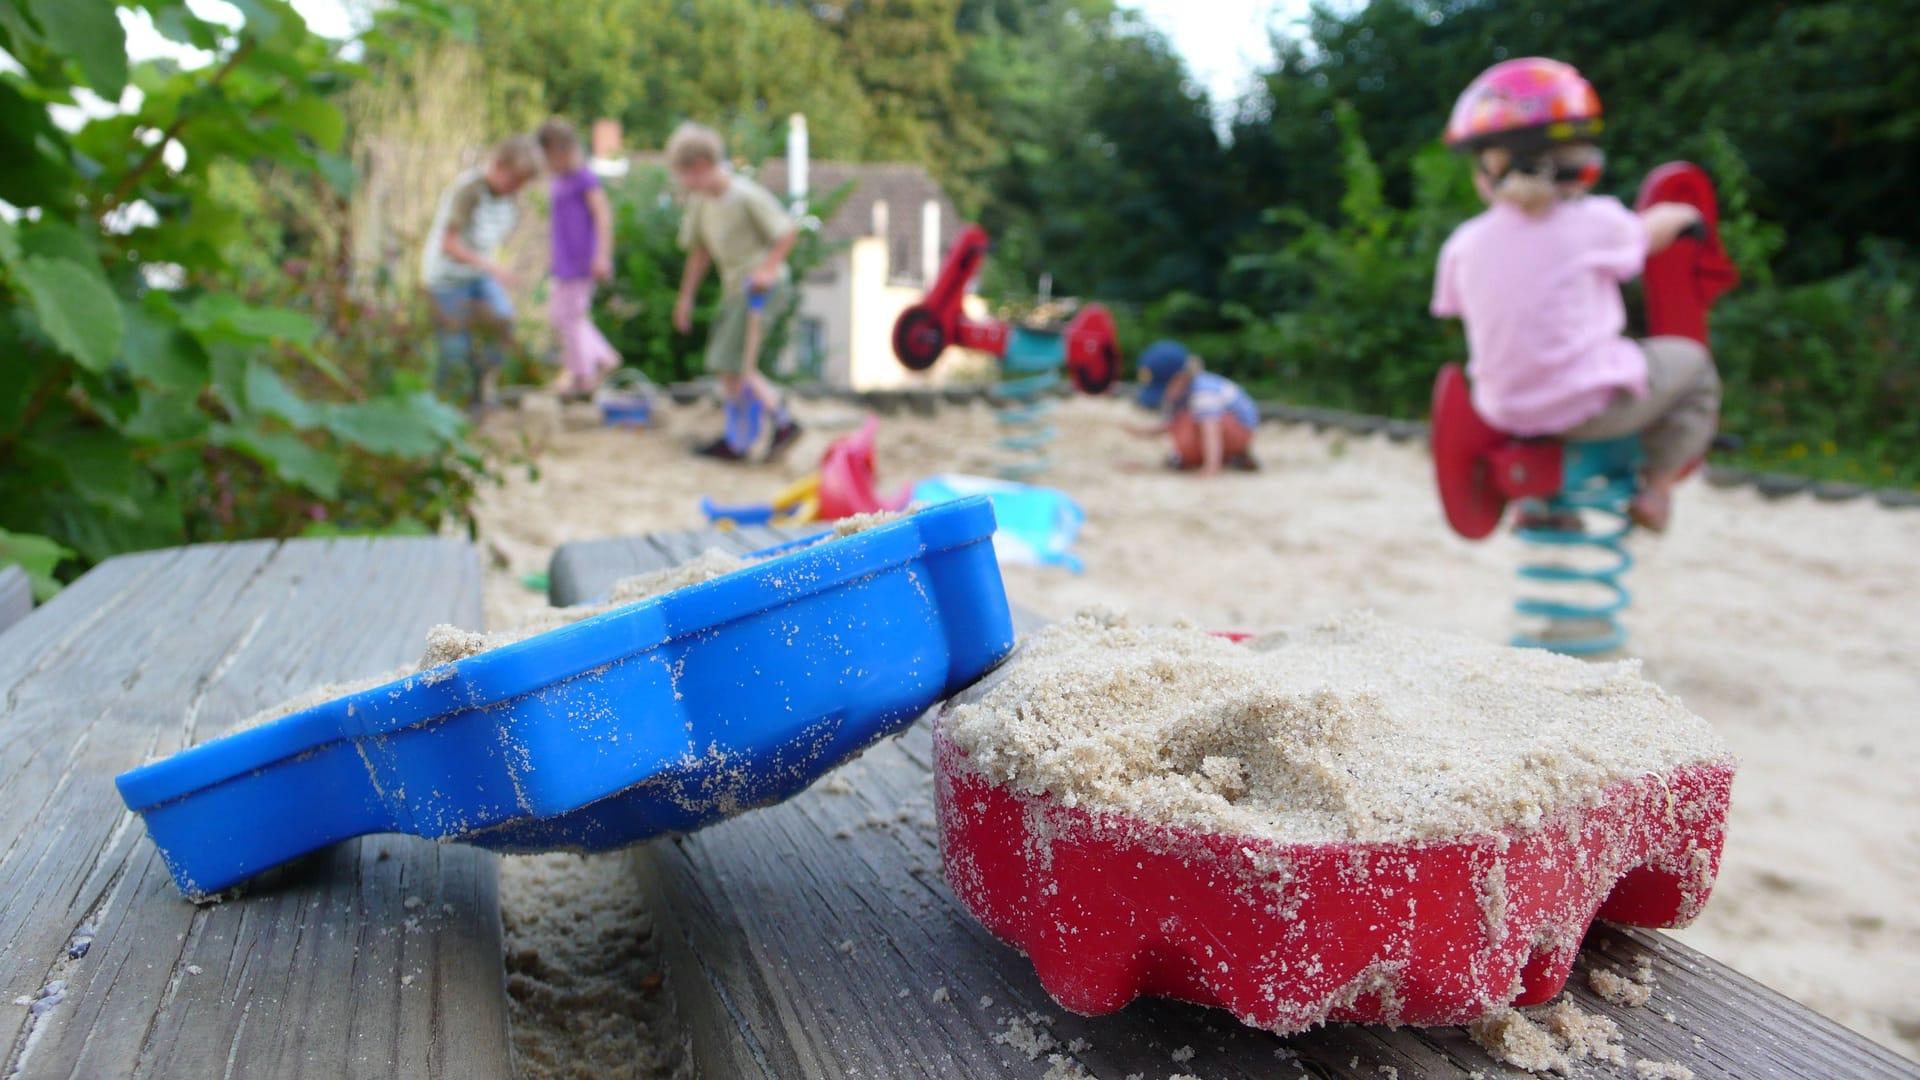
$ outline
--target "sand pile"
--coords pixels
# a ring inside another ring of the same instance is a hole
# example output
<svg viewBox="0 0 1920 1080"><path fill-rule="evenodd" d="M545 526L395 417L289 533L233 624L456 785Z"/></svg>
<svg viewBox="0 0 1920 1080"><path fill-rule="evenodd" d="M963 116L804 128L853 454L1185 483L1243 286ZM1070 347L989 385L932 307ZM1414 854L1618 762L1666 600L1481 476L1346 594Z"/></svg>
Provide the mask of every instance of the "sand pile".
<svg viewBox="0 0 1920 1080"><path fill-rule="evenodd" d="M1332 618L1313 629L1239 645L1192 627L1135 625L1123 616L1091 612L1045 629L1022 647L991 692L944 715L941 728L984 774L1024 792L1049 794L1065 805L1123 812L1152 821L1286 842L1401 842L1536 825L1556 809L1595 803L1605 785L1694 763L1727 761L1729 753L1707 723L1641 676L1637 662L1598 664L1486 644L1463 636L1400 627L1364 614Z"/></svg>

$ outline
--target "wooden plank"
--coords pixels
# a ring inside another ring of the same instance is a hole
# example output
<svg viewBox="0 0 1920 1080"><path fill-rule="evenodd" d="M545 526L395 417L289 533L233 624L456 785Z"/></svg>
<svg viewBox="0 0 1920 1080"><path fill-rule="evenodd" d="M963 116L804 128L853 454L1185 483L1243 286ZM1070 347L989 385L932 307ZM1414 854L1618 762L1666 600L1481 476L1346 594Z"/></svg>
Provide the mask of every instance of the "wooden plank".
<svg viewBox="0 0 1920 1080"><path fill-rule="evenodd" d="M17 565L0 566L0 633L21 620L33 609L33 598L31 585L24 571Z"/></svg>
<svg viewBox="0 0 1920 1080"><path fill-rule="evenodd" d="M605 598L613 583L623 578L678 564L716 546L742 553L759 550L795 538L823 531L823 525L772 528L752 525L735 529L661 533L648 537L621 537L573 542L560 546L551 557L549 567L549 601L555 606L572 606Z"/></svg>
<svg viewBox="0 0 1920 1080"><path fill-rule="evenodd" d="M931 739L925 721L843 767L839 781L690 836L653 842L627 856L648 897L695 1062L704 1075L735 1077L949 1075L1034 1078L1050 1068L1046 1053L1033 1061L1005 1038L1016 1019L1046 1031L1059 1052L1097 1078L1188 1072L1211 1079L1297 1076L1377 1080L1392 1068L1401 1077L1525 1076L1496 1064L1458 1028L1400 1029L1336 1024L1284 1039L1239 1025L1223 1012L1168 1001L1142 1000L1108 1017L1075 1017L1052 1002L1022 955L994 939L965 912L941 880L931 781ZM1917 1066L1663 935L1601 925L1591 934L1567 989L1578 1006L1617 1020L1629 1058L1685 1064L1698 1077L1915 1076ZM1608 1004L1590 990L1587 973L1596 966L1627 973L1643 955L1652 961L1656 987L1650 1006L1629 1009ZM661 568L668 558L717 545L746 551L754 538L703 533L655 535L661 562L620 567L621 574ZM1575 1078L1619 1076L1614 1067L1591 1064L1574 1069Z"/></svg>
<svg viewBox="0 0 1920 1080"><path fill-rule="evenodd" d="M182 899L111 783L116 773L221 733L258 709L321 682L381 672L417 656L427 629L437 621L477 626L481 616L478 562L469 546L439 539L355 539L209 546L122 557L98 567L7 634L0 655L0 685L7 702L0 738L0 999L36 1002L7 1012L0 1034L5 1076L507 1077L511 1074L493 857L477 851L393 835L348 842L276 872L225 903L196 906Z"/></svg>

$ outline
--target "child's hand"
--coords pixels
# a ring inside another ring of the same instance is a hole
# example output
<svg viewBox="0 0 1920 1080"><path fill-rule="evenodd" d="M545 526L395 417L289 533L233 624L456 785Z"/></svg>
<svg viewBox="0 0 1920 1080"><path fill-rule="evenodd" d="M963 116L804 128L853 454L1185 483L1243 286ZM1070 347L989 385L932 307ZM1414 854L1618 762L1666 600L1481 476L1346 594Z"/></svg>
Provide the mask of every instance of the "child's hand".
<svg viewBox="0 0 1920 1080"><path fill-rule="evenodd" d="M676 302L672 316L673 325L677 332L684 334L690 333L692 328L692 298L683 295Z"/></svg>
<svg viewBox="0 0 1920 1080"><path fill-rule="evenodd" d="M603 282L609 280L612 276L612 269L610 257L606 256L596 256L592 262L591 273L594 280Z"/></svg>
<svg viewBox="0 0 1920 1080"><path fill-rule="evenodd" d="M517 276L507 267L498 263L494 263L489 267L487 272L503 287L509 290L515 290L518 286Z"/></svg>
<svg viewBox="0 0 1920 1080"><path fill-rule="evenodd" d="M768 268L763 266L754 270L747 281L749 292L756 292L765 293L772 289L777 279L777 269Z"/></svg>
<svg viewBox="0 0 1920 1080"><path fill-rule="evenodd" d="M1649 242L1649 254L1657 253L1668 247L1686 230L1704 222L1700 210L1691 204L1671 202L1655 203L1641 212L1641 216L1647 230Z"/></svg>

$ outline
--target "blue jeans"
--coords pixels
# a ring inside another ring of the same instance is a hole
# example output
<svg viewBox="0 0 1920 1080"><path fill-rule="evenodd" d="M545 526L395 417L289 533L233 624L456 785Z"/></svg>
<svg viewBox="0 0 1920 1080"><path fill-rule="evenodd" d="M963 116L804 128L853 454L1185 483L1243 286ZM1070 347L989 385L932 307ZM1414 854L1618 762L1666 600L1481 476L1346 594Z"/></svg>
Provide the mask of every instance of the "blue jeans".
<svg viewBox="0 0 1920 1080"><path fill-rule="evenodd" d="M493 277L483 276L430 288L435 317L438 357L435 378L436 390L444 397L452 396L456 380L472 382L465 399L470 402L478 400L485 373L499 368L503 360L501 344L509 334L514 312L513 304L504 287ZM476 348L473 331L477 325L481 330L482 344Z"/></svg>

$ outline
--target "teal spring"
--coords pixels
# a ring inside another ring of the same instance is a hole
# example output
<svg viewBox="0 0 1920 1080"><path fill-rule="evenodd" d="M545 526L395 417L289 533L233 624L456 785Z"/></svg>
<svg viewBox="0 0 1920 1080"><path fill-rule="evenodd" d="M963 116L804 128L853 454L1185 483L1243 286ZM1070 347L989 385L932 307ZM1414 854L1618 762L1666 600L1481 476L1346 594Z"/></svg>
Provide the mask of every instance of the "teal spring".
<svg viewBox="0 0 1920 1080"><path fill-rule="evenodd" d="M1622 579L1635 563L1624 543L1634 528L1627 511L1642 458L1638 439L1631 437L1600 442L1568 443L1565 448L1563 489L1558 495L1522 508L1523 518L1515 536L1530 548L1530 559L1517 570L1528 593L1515 602L1516 613L1544 625L1540 630L1515 634L1511 644L1572 655L1601 654L1621 648L1628 637L1621 617L1633 599Z"/></svg>
<svg viewBox="0 0 1920 1080"><path fill-rule="evenodd" d="M1056 405L1046 397L1060 385L1065 355L1063 339L1057 332L1014 327L1002 363L1003 371L1019 376L1005 379L995 386L997 417L1003 432L995 443L1005 456L996 469L1002 479L1024 481L1048 470L1052 464L1049 445L1058 438L1058 428L1049 420Z"/></svg>

